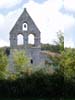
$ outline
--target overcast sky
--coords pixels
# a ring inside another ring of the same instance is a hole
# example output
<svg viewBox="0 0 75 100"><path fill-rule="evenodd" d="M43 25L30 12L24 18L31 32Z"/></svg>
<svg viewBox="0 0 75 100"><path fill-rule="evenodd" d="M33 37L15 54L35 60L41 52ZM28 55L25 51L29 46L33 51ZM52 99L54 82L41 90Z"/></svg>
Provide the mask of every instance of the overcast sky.
<svg viewBox="0 0 75 100"><path fill-rule="evenodd" d="M75 32L75 27L74 29L75 25L75 0L0 0L0 48L1 46L5 46L9 45L10 41L9 40L9 33L12 28L20 15L23 11L24 8L27 8L27 10L30 15L34 21L41 32L41 42L44 43L53 43L54 39L55 41L57 37L57 33L60 29L63 33L64 31L65 42L65 46L70 47L75 47L75 38L74 40Z"/></svg>

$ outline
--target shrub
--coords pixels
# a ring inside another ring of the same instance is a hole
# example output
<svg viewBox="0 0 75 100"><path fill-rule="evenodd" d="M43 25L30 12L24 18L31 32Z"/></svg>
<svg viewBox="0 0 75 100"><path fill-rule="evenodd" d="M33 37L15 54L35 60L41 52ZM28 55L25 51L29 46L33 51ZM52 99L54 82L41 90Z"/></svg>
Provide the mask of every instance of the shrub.
<svg viewBox="0 0 75 100"><path fill-rule="evenodd" d="M37 97L59 97L63 96L63 86L62 82L63 78L62 76L54 75L50 75L41 71L38 71L30 75L28 75L26 74L24 78L19 78L16 80L1 80L0 83L0 96L7 97L20 97L18 98L23 97L27 97L25 96L30 97L28 96Z"/></svg>

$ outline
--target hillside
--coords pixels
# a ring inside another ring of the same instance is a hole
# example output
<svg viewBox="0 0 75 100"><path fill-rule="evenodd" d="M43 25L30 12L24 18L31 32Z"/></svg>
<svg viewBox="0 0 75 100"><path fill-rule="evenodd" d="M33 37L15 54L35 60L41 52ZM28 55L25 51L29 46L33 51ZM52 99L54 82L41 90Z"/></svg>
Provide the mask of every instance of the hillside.
<svg viewBox="0 0 75 100"><path fill-rule="evenodd" d="M55 55L59 53L59 47L57 45L47 44L41 44L41 49L43 54L44 53L48 55L48 54L51 55ZM4 51L8 56L10 52L10 47L1 47L0 49ZM19 48L22 48L24 46L20 45L19 44ZM35 45L29 44L30 48L31 47Z"/></svg>

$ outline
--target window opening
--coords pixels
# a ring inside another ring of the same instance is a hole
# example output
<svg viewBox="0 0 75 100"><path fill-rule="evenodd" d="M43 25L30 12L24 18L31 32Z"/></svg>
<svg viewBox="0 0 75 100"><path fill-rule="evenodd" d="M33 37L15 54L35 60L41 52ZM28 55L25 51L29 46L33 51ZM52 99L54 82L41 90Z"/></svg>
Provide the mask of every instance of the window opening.
<svg viewBox="0 0 75 100"><path fill-rule="evenodd" d="M34 44L34 35L33 34L29 34L28 39L28 44L34 46L35 42Z"/></svg>
<svg viewBox="0 0 75 100"><path fill-rule="evenodd" d="M19 34L17 38L17 45L23 45L23 35L21 34Z"/></svg>
<svg viewBox="0 0 75 100"><path fill-rule="evenodd" d="M31 58L31 64L33 64L33 60Z"/></svg>
<svg viewBox="0 0 75 100"><path fill-rule="evenodd" d="M28 26L27 23L23 23L22 27L23 31L27 31L28 30Z"/></svg>

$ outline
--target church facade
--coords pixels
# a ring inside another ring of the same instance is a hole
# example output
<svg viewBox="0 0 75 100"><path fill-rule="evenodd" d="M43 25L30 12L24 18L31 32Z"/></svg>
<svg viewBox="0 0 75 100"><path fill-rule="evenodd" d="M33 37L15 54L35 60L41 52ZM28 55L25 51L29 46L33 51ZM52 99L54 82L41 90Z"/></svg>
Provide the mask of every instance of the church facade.
<svg viewBox="0 0 75 100"><path fill-rule="evenodd" d="M19 48L22 49L24 49L25 50L27 55L30 59L30 63L36 65L41 64L39 63L44 62L44 57L41 53L41 49L40 36L40 32L36 25L35 24L31 17L28 13L26 9L26 7L23 12L19 18L18 19L14 26L10 32L10 48L13 49L19 49L18 47L18 42L17 38L20 33L23 37L23 44L22 48ZM34 46L31 46L31 48L28 44L28 37L30 34L34 35Z"/></svg>

